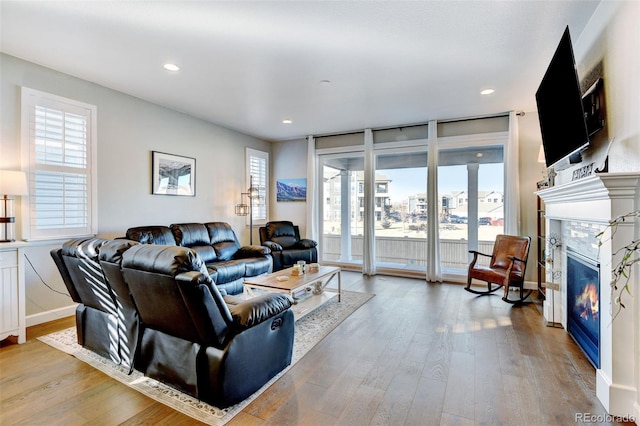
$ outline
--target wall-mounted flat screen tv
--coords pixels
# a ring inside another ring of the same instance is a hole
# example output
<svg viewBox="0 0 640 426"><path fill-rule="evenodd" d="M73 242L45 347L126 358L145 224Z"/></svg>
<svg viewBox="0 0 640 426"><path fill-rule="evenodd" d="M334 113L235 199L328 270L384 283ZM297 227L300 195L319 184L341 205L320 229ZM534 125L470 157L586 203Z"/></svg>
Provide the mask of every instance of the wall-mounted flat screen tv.
<svg viewBox="0 0 640 426"><path fill-rule="evenodd" d="M554 54L536 94L536 99L546 163L548 167L573 154L578 153L589 145L589 138L586 125L580 87L569 30L567 27Z"/></svg>

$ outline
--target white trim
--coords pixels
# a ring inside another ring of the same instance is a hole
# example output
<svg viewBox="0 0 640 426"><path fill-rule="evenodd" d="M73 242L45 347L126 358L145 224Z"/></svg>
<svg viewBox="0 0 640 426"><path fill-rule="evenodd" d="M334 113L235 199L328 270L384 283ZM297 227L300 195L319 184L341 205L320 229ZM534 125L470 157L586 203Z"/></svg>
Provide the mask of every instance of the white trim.
<svg viewBox="0 0 640 426"><path fill-rule="evenodd" d="M264 214L264 218L253 218L253 228L266 224L269 220L269 212L270 200L269 196L270 178L270 165L269 154L268 152L246 147L245 150L245 184L242 192L247 192L248 189L251 183L251 173L250 169L251 165L251 158L257 158L265 160L264 182L253 180L253 186L263 186ZM249 226L250 220L248 215L246 218L246 225ZM245 199L243 203L248 201Z"/></svg>
<svg viewBox="0 0 640 426"><path fill-rule="evenodd" d="M36 105L53 104L58 108L62 104L66 105L71 109L77 109L88 111L89 138L87 146L88 154L86 171L89 199L87 204L89 224L87 228L83 228L82 234L96 234L98 227L98 200L97 175L98 171L97 150L97 106L56 95L28 88L23 86L21 90L21 128L22 170L27 173L28 181L31 186L31 141L30 124L31 108ZM22 238L26 240L43 240L75 237L80 235L72 229L50 230L32 235L30 197L23 195L21 204L22 218Z"/></svg>
<svg viewBox="0 0 640 426"><path fill-rule="evenodd" d="M45 323L75 315L77 304L71 305L55 309L30 315L26 317L26 326L29 327Z"/></svg>

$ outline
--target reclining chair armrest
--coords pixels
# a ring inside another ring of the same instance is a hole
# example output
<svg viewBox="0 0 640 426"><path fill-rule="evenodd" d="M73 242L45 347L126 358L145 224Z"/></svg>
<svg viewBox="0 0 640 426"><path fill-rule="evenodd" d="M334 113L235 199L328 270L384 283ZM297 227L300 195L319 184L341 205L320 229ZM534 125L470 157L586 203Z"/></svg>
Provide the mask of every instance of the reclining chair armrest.
<svg viewBox="0 0 640 426"><path fill-rule="evenodd" d="M315 241L310 239L300 239L296 244L296 246L307 249L316 247L319 244Z"/></svg>
<svg viewBox="0 0 640 426"><path fill-rule="evenodd" d="M249 246L244 246L239 249L233 257L236 259L248 258L259 257L265 257L271 253L270 248L264 246L254 245Z"/></svg>
<svg viewBox="0 0 640 426"><path fill-rule="evenodd" d="M271 241L265 241L262 245L268 248L272 251L282 251L283 249L283 247L279 244L275 242Z"/></svg>
<svg viewBox="0 0 640 426"><path fill-rule="evenodd" d="M253 327L289 309L293 304L293 299L287 295L279 293L267 293L257 297L243 301L233 305L229 305L229 310L233 318L234 324L238 331Z"/></svg>
<svg viewBox="0 0 640 426"><path fill-rule="evenodd" d="M223 297L227 295L226 291L217 287L214 279L209 275L199 271L188 271L186 272L182 272L176 275L175 278L178 281L191 282L199 284L204 284L209 287L210 291L213 291L212 287L216 287L217 291L220 292L221 296Z"/></svg>

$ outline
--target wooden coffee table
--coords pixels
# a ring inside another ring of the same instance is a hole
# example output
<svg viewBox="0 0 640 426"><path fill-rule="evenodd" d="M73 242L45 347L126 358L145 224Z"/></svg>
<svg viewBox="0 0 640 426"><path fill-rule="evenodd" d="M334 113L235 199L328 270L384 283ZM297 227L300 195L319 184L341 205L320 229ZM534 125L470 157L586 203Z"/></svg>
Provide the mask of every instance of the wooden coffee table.
<svg viewBox="0 0 640 426"><path fill-rule="evenodd" d="M278 292L288 294L294 297L295 304L292 308L296 320L300 319L337 295L339 303L341 299L341 268L330 266L320 266L318 272L309 272L296 276L291 275L293 268L288 268L269 274L249 279L244 282L243 293L245 298L250 298L255 296L254 290ZM326 289L327 284L333 280L337 275L338 291ZM314 293L317 287L322 291L318 294Z"/></svg>

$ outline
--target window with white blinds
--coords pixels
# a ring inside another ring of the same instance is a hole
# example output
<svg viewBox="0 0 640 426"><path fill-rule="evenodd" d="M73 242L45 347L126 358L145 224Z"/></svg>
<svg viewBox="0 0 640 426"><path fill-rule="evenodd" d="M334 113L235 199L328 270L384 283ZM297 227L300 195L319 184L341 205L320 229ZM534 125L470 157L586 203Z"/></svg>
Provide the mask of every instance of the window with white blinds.
<svg viewBox="0 0 640 426"><path fill-rule="evenodd" d="M96 107L83 103L27 88L22 88L23 169L28 173L29 195L26 199L27 206L23 220L23 238L29 239L66 238L97 233L96 184Z"/></svg>
<svg viewBox="0 0 640 426"><path fill-rule="evenodd" d="M246 179L248 188L252 183L256 196L254 196L252 215L254 224L259 225L267 222L268 202L268 181L269 153L256 150L250 148L246 148L246 167L247 175Z"/></svg>

